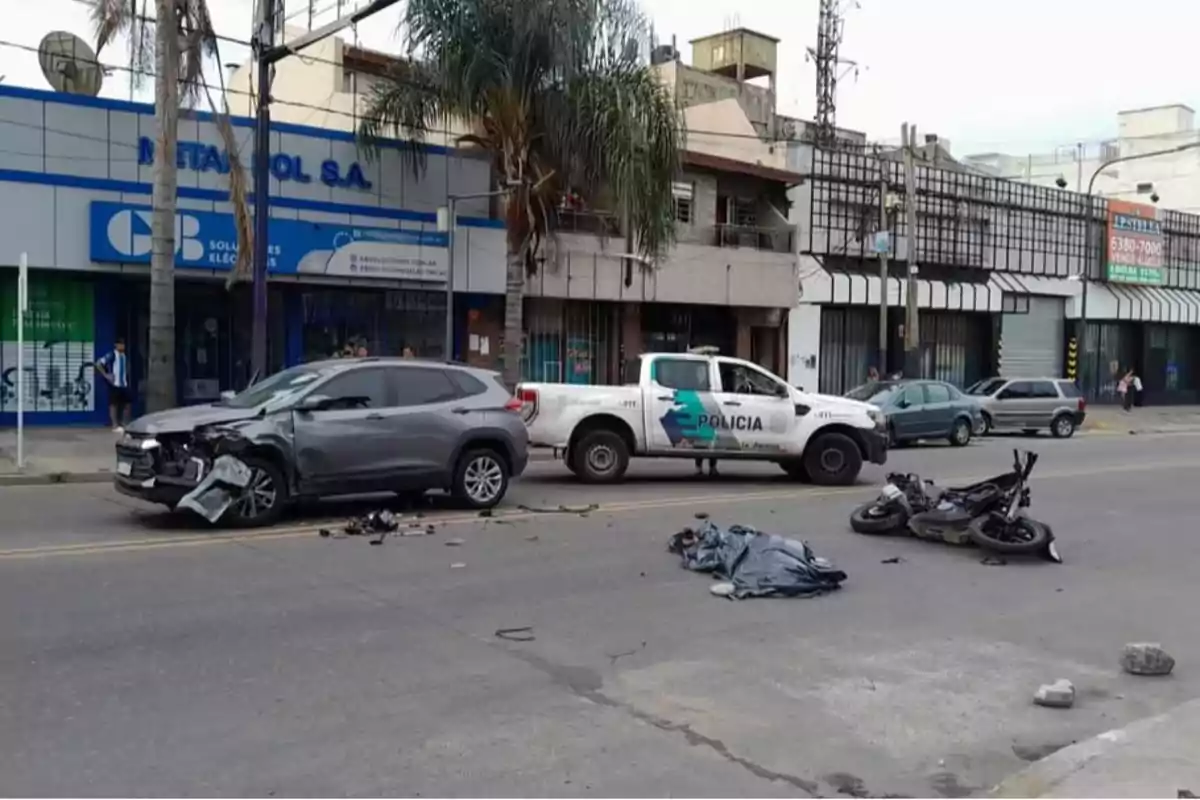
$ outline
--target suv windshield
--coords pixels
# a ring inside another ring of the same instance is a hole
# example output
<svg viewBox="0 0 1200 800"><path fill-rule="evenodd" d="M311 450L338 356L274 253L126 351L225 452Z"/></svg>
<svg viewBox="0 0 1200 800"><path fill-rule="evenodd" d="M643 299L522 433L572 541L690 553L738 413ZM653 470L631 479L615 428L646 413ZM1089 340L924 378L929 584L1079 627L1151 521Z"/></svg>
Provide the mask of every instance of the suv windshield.
<svg viewBox="0 0 1200 800"><path fill-rule="evenodd" d="M847 398L869 403L875 405L879 405L900 388L901 384L872 382L857 387L844 394Z"/></svg>
<svg viewBox="0 0 1200 800"><path fill-rule="evenodd" d="M251 387L234 397L218 402L220 406L245 409L255 408L267 402L278 399L299 391L321 377L321 371L307 366L297 366L278 373Z"/></svg>
<svg viewBox="0 0 1200 800"><path fill-rule="evenodd" d="M973 396L989 396L1006 383L1006 379L994 378L977 382L970 387L966 393Z"/></svg>

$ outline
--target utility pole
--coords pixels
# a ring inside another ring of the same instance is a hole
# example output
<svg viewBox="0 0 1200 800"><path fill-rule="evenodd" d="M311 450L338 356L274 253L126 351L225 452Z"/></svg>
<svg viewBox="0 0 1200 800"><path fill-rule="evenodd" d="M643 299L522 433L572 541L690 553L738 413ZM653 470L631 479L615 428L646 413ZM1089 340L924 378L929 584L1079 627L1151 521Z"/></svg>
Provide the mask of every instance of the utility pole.
<svg viewBox="0 0 1200 800"><path fill-rule="evenodd" d="M917 255L917 193L913 150L916 142L916 128L905 122L902 126L902 135L905 178L905 198L907 231L907 266L904 376L910 378L920 378L920 366L917 283L918 264Z"/></svg>
<svg viewBox="0 0 1200 800"><path fill-rule="evenodd" d="M399 0L374 0L357 10L283 44L275 45L276 0L259 0L258 23L253 39L258 99L253 167L253 180L255 227L253 247L253 284L252 373L259 378L267 375L267 282L269 258L270 116L270 98L271 75L274 65L282 59L361 21L399 2Z"/></svg>
<svg viewBox="0 0 1200 800"><path fill-rule="evenodd" d="M890 232L888 208L888 188L886 164L881 151L877 150L879 174L879 231L881 235L877 238L876 247L879 260L880 293L879 308L879 325L877 370L882 378L889 374L887 361L888 341L888 259L890 244Z"/></svg>
<svg viewBox="0 0 1200 800"><path fill-rule="evenodd" d="M272 68L265 59L274 42L275 0L258 0L258 19L253 44L255 53L257 76L257 103L254 154L252 171L254 187L254 222L252 298L251 383L267 375L267 320L268 315L267 284L269 257L270 91Z"/></svg>

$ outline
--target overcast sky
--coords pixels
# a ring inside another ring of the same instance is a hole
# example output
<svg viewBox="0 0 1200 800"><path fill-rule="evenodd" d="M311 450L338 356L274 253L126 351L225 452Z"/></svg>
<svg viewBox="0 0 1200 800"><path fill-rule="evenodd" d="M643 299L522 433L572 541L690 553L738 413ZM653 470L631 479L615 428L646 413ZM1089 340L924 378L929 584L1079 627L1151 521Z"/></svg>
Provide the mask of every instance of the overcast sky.
<svg viewBox="0 0 1200 800"><path fill-rule="evenodd" d="M838 95L840 125L866 131L872 139L898 139L900 123L908 121L951 140L956 155L995 150L1018 154L1115 136L1117 110L1180 102L1195 106L1200 100L1195 40L1200 29L1200 3L1195 0L1141 0L1134 4L1103 0L863 0L847 13L842 57L859 62L860 70L845 77ZM814 69L805 59L805 48L815 42L817 0L643 0L662 42L676 35L684 60L691 60L690 39L740 24L780 38L779 111L810 119L814 109ZM35 47L49 29L63 29L93 41L85 0L4 0L4 24L0 29L0 40ZM46 88L34 54L0 43L0 73L7 84ZM219 33L242 39L249 38L252 0L208 0ZM398 42L394 32L399 8L360 25L359 37L364 46L395 51ZM105 81L104 96L129 97L128 74L117 72ZM287 0L288 14L300 12L294 22L307 23L307 0ZM319 21L330 19L337 0L315 0ZM221 57L227 62L247 58L247 49L227 44ZM101 57L105 63L127 64L127 55L119 45ZM137 99L150 99L148 87L134 93Z"/></svg>

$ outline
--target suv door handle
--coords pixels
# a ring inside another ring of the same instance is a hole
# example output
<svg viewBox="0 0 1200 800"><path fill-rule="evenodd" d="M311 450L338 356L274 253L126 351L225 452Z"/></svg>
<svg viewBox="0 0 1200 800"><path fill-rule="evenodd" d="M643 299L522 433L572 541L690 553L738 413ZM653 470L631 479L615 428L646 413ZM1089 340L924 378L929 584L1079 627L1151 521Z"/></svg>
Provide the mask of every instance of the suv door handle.
<svg viewBox="0 0 1200 800"><path fill-rule="evenodd" d="M364 420L373 421L378 421L384 418L381 413L371 413L366 416Z"/></svg>
<svg viewBox="0 0 1200 800"><path fill-rule="evenodd" d="M656 399L660 401L665 401L674 400L674 396L658 396Z"/></svg>
<svg viewBox="0 0 1200 800"><path fill-rule="evenodd" d="M735 406L739 407L743 404L737 401L725 401L722 405L731 406Z"/></svg>
<svg viewBox="0 0 1200 800"><path fill-rule="evenodd" d="M463 407L458 407L451 409L452 413L460 415L464 415L469 413L470 409Z"/></svg>

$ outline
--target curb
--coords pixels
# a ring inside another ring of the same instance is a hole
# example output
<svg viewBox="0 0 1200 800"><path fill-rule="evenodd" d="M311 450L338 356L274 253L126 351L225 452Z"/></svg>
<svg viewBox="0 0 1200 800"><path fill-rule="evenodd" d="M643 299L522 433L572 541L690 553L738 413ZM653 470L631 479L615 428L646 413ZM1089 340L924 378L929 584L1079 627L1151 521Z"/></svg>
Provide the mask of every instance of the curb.
<svg viewBox="0 0 1200 800"><path fill-rule="evenodd" d="M14 473L0 474L0 487L9 487L60 484L73 484L104 483L112 480L112 473L108 471L88 472L28 473Z"/></svg>
<svg viewBox="0 0 1200 800"><path fill-rule="evenodd" d="M1079 433L1090 435L1112 436L1121 435L1152 435L1175 434L1187 434L1200 432L1200 425L1186 425L1188 426L1148 428L1114 428L1106 426L1088 427L1080 429Z"/></svg>
<svg viewBox="0 0 1200 800"><path fill-rule="evenodd" d="M1154 737L1160 728L1183 716L1200 714L1200 698L1180 705L1162 714L1138 720L1122 728L1111 730L1053 753L1000 782L986 796L997 798L1032 798L1053 796L1064 783L1088 769L1094 762L1114 756L1125 747ZM1077 789L1068 789L1068 796L1104 796L1093 792L1108 792L1110 796L1144 797L1173 796L1179 788L1172 783L1169 788L1157 787L1157 782L1179 780L1178 769L1168 769L1166 762L1178 768L1177 760L1166 758L1156 766L1154 759L1138 755L1139 766L1131 785L1117 786L1110 778L1104 789L1092 787L1087 794L1079 794ZM1193 764L1188 767L1194 773L1198 767Z"/></svg>

